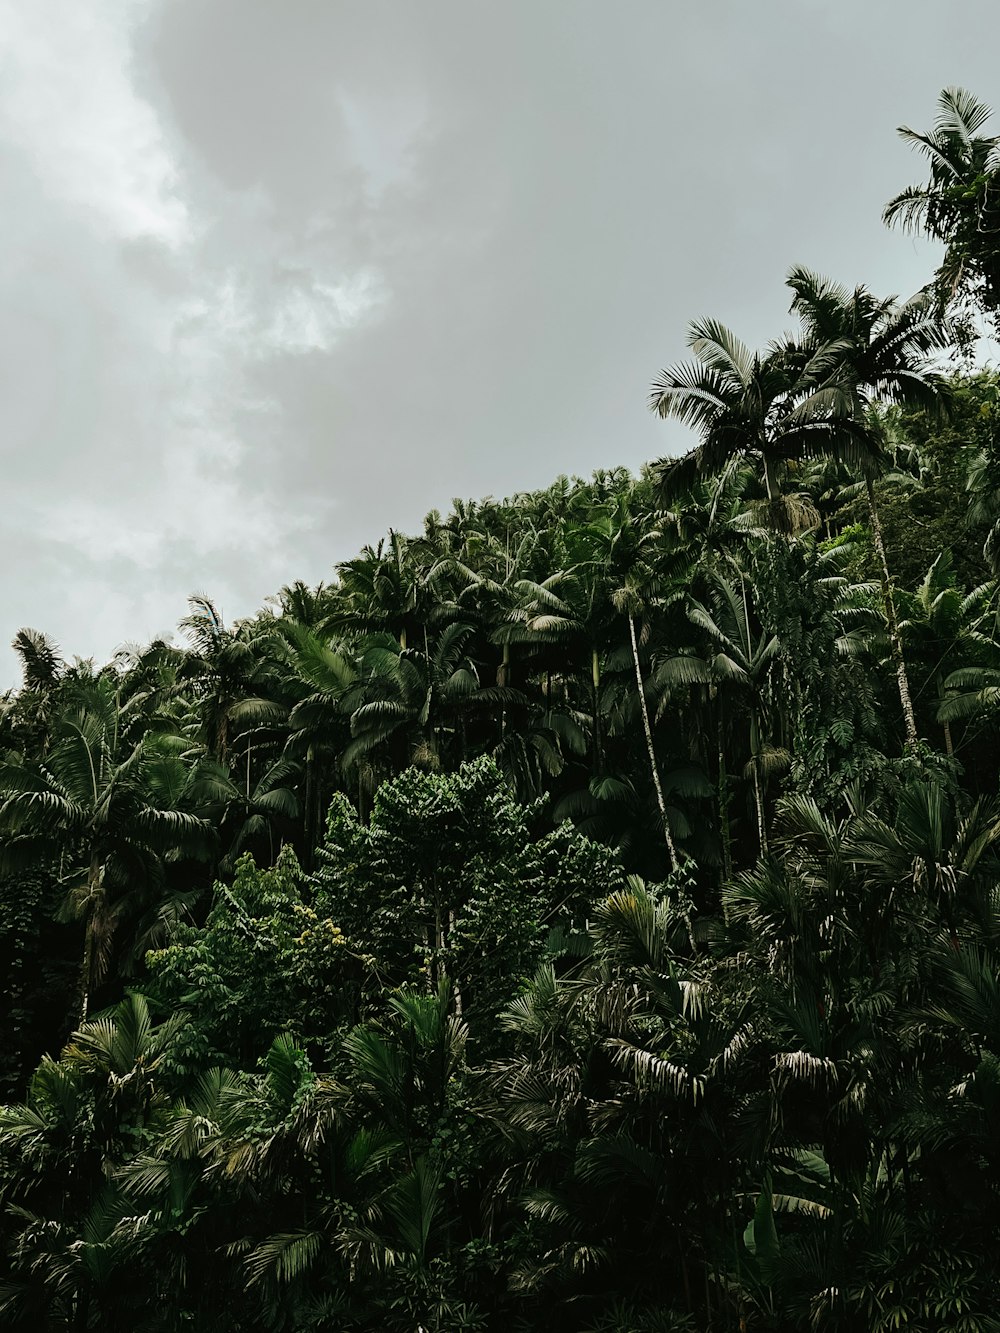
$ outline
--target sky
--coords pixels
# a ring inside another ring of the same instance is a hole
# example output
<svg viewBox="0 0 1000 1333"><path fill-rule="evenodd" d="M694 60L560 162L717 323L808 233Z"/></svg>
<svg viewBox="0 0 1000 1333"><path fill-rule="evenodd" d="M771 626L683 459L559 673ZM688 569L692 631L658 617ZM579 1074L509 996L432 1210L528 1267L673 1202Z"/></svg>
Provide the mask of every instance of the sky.
<svg viewBox="0 0 1000 1333"><path fill-rule="evenodd" d="M784 276L794 262L881 293L911 294L931 276L936 250L880 224L883 203L924 171L894 128L931 126L938 91L955 83L996 104L1000 11L993 0L702 0L106 0L0 0L0 444L4 501L0 514L0 690L18 680L10 640L21 625L48 632L66 655L107 659L119 645L171 632L194 592L211 595L229 621L250 614L285 583L329 580L334 565L393 528L417 532L427 511L458 497L501 496L607 466L631 467L687 447L684 430L650 417L645 400L657 370L684 357L687 323L711 315L758 345L790 328Z"/></svg>

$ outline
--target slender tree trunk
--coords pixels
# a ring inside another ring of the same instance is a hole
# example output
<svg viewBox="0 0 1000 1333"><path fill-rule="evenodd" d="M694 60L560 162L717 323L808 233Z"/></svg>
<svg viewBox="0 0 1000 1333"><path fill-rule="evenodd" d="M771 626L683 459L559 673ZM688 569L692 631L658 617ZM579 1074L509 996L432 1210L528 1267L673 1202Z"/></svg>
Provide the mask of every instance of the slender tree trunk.
<svg viewBox="0 0 1000 1333"><path fill-rule="evenodd" d="M753 768L754 792L758 826L760 854L763 858L768 852L768 846L764 805L760 768L760 730L755 711L751 714L750 737L751 761Z"/></svg>
<svg viewBox="0 0 1000 1333"><path fill-rule="evenodd" d="M913 749L919 741L896 613L891 580L873 483L870 477L866 477L867 496L874 540L881 566L884 607L903 715L906 738L906 748Z"/></svg>
<svg viewBox="0 0 1000 1333"><path fill-rule="evenodd" d="M725 755L723 718L720 704L717 726L718 747L717 796L720 839L722 846L722 859L723 881L727 882L732 876L732 862L728 810L729 800L727 788L728 784Z"/></svg>
<svg viewBox="0 0 1000 1333"><path fill-rule="evenodd" d="M678 1236L677 1241L680 1253L682 1282L687 1306L689 1313L694 1314L695 1310L687 1257L680 1239Z"/></svg>
<svg viewBox="0 0 1000 1333"><path fill-rule="evenodd" d="M452 984L456 1016L461 1019L463 1012L463 999L461 985L457 973L452 979ZM454 912L449 908L448 917L448 946L450 946L454 928Z"/></svg>
<svg viewBox="0 0 1000 1333"><path fill-rule="evenodd" d="M102 878L102 867L96 853L91 859L88 875L88 907L85 922L84 949L79 982L79 1020L81 1024L87 1020L93 978L96 928L99 911L98 895L103 893Z"/></svg>
<svg viewBox="0 0 1000 1333"><path fill-rule="evenodd" d="M505 687L509 684L510 666L510 643L504 642L502 660L498 673L498 683L501 687ZM506 707L502 702L500 714L500 742L504 742L506 731Z"/></svg>
<svg viewBox="0 0 1000 1333"><path fill-rule="evenodd" d="M592 647L592 695L594 766L595 773L600 774L603 769L603 756L599 709L600 665L599 653L597 647Z"/></svg>
<svg viewBox="0 0 1000 1333"><path fill-rule="evenodd" d="M765 485L769 502L773 502L777 493L778 487L777 479L775 477L773 460L765 454L763 460Z"/></svg>
<svg viewBox="0 0 1000 1333"><path fill-rule="evenodd" d="M651 774L663 827L664 836L672 871L677 871L679 863L676 849L671 835L663 791L657 764L649 715L645 696L638 649L634 617L630 613L628 619L634 666Z"/></svg>
<svg viewBox="0 0 1000 1333"><path fill-rule="evenodd" d="M90 983L90 978L93 966L94 943L92 923L88 917L85 927L84 951L81 967L79 989L79 1024L85 1022L88 1016Z"/></svg>
<svg viewBox="0 0 1000 1333"><path fill-rule="evenodd" d="M510 645L508 641L503 644L502 660L498 672L498 685L505 686L509 684L510 660Z"/></svg>
<svg viewBox="0 0 1000 1333"><path fill-rule="evenodd" d="M90 1294L86 1288L77 1288L73 1321L73 1328L81 1333L85 1333L89 1326Z"/></svg>
<svg viewBox="0 0 1000 1333"><path fill-rule="evenodd" d="M946 752L947 756L952 757L954 753L953 740L949 721L944 721L942 724ZM938 692L939 703L943 703L945 696L944 683L940 672L938 672L936 677Z"/></svg>
<svg viewBox="0 0 1000 1333"><path fill-rule="evenodd" d="M312 865L314 847L316 839L314 800L314 760L313 745L307 748L305 763L305 783L303 820L304 824L305 860L306 869L310 869Z"/></svg>

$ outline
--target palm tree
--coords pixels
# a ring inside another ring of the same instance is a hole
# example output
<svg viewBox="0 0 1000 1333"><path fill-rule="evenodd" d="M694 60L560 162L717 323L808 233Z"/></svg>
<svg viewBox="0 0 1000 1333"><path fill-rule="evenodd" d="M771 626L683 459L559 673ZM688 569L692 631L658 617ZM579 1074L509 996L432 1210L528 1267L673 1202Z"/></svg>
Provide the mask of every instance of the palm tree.
<svg viewBox="0 0 1000 1333"><path fill-rule="evenodd" d="M699 431L700 443L684 457L656 463L664 503L699 482L721 476L736 460L751 462L767 494L763 526L789 534L817 525L817 516L800 495L784 493L791 465L804 459L828 456L867 460L874 448L871 441L860 436L847 437L837 428L828 394L818 388L829 371L831 351L821 340L811 344L771 343L765 355L754 353L721 323L706 319L692 324L687 339L696 360L663 370L653 384L649 407L663 418L673 417Z"/></svg>
<svg viewBox="0 0 1000 1333"><path fill-rule="evenodd" d="M61 658L56 644L49 636L30 628L21 628L15 636L11 646L20 661L23 685L18 693L10 692L0 698L0 746L7 742L24 751L40 756L48 746L53 719L58 715L61 686L71 684L74 673Z"/></svg>
<svg viewBox="0 0 1000 1333"><path fill-rule="evenodd" d="M181 1020L177 1017L155 1025L144 997L130 993L112 1012L79 1026L58 1061L46 1056L32 1078L25 1103L0 1109L0 1199L5 1211L4 1246L10 1265L0 1300L0 1314L38 1320L46 1326L81 1329L94 1327L94 1316L108 1327L135 1327L135 1310L144 1300L145 1276L129 1270L136 1251L128 1226L130 1209L114 1177L166 1101L160 1073Z"/></svg>
<svg viewBox="0 0 1000 1333"><path fill-rule="evenodd" d="M995 581L987 582L966 595L957 587L951 552L945 549L934 560L915 596L909 602L899 628L910 655L919 651L930 668L923 689L932 684L939 706L938 719L943 725L946 754L953 755L954 749L950 726L951 710L941 706L945 704L945 677L962 662L968 662L990 639L982 631L988 620L995 619L997 585Z"/></svg>
<svg viewBox="0 0 1000 1333"><path fill-rule="evenodd" d="M58 721L50 749L43 760L10 759L0 766L0 827L6 835L1 856L6 867L43 862L56 865L65 891L65 911L84 923L84 951L80 976L80 1011L85 1018L91 992L106 974L118 934L128 922L133 955L159 933L180 907L184 896L164 894L166 858L207 858L213 846L212 827L194 809L195 764L185 741L144 731L142 723L121 706L114 678L106 675L90 681Z"/></svg>
<svg viewBox="0 0 1000 1333"><path fill-rule="evenodd" d="M267 765L252 784L249 752L244 782L237 781L219 764L209 760L200 765L195 786L196 799L201 807L214 816L222 830L233 830L231 843L219 866L230 872L239 855L249 847L258 849L266 864L273 863L276 852L275 829L289 828L300 814L300 802L292 786L300 768L294 760L280 758Z"/></svg>
<svg viewBox="0 0 1000 1333"><path fill-rule="evenodd" d="M475 627L455 620L431 638L425 626L422 647L402 648L390 633L372 634L363 641L360 658L363 681L360 699L351 714L351 741L340 757L345 770L397 740L405 740L403 763L416 763L434 770L464 759L464 716L480 689L478 667L467 650Z"/></svg>
<svg viewBox="0 0 1000 1333"><path fill-rule="evenodd" d="M768 847L763 785L768 776L787 762L787 756L766 739L767 692L770 676L780 649L779 639L756 624L749 598L746 576L741 573L738 581L714 574L709 581L710 606L691 598L687 616L708 638L706 656L683 654L668 657L657 670L656 681L661 688L669 689L696 684L712 685L730 690L745 702L747 713L749 757L745 770L752 780L759 849L763 855ZM723 734L720 721L720 775L724 771Z"/></svg>
<svg viewBox="0 0 1000 1333"><path fill-rule="evenodd" d="M416 542L391 529L387 543L381 540L376 547L366 546L358 557L337 565L342 597L340 607L334 611L333 625L368 632L389 632L397 638L400 648L405 651L414 635L426 624L432 598L428 585L429 568L420 561Z"/></svg>
<svg viewBox="0 0 1000 1333"><path fill-rule="evenodd" d="M870 895L888 905L902 889L919 898L925 916L933 914L955 940L962 921L982 919L984 912L991 913L990 896L1000 864L1000 811L995 801L980 798L964 811L939 782L925 780L908 786L900 794L893 826L871 811L858 816L847 833L845 845L850 860L859 867Z"/></svg>
<svg viewBox="0 0 1000 1333"><path fill-rule="evenodd" d="M190 614L181 621L181 626L192 644L192 649L178 672L180 685L187 685L194 697L200 722L201 740L212 757L224 765L229 763L234 711L258 696L258 681L262 668L261 640L270 630L269 619L262 624L245 623L233 629L227 628L220 612L211 600L200 594L189 598Z"/></svg>
<svg viewBox="0 0 1000 1333"><path fill-rule="evenodd" d="M791 308L802 319L808 339L828 349L821 390L830 406L844 452L833 455L854 462L864 479L875 546L881 569L884 605L908 747L917 744L917 729L873 478L885 467L884 416L878 409L883 401L936 411L943 406L944 380L931 366L931 355L944 344L945 331L926 297L920 296L901 304L894 298L877 299L862 285L851 291L798 266L789 273L788 284L795 293Z"/></svg>
<svg viewBox="0 0 1000 1333"><path fill-rule="evenodd" d="M899 222L907 231L921 231L946 245L944 258L937 272L935 286L942 306L963 295L996 317L1000 295L1000 139L979 133L991 115L990 107L962 88L953 87L944 89L938 98L938 113L930 133L919 133L905 126L898 128L900 136L930 161L930 177L924 185L908 187L887 204L882 218L889 226Z"/></svg>

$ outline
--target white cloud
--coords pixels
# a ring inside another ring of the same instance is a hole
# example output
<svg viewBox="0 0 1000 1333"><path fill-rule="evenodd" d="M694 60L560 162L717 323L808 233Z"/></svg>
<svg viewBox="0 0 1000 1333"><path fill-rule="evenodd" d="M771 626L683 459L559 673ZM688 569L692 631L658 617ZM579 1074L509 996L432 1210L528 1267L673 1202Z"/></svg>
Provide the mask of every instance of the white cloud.
<svg viewBox="0 0 1000 1333"><path fill-rule="evenodd" d="M0 358L4 388L0 457L7 501L0 525L0 563L19 570L0 595L0 650L21 623L52 630L68 651L101 655L176 621L191 590L205 589L237 617L286 580L328 578L330 566L391 525L408 529L454 494L505 493L606 464L636 465L677 443L643 408L655 370L682 355L687 321L711 313L759 343L786 323L785 270L800 259L842 280L907 293L930 272L925 249L880 228L880 204L920 172L892 132L899 120L923 124L943 83L961 82L990 96L992 46L976 38L994 22L987 0L971 0L967 22L942 28L932 0L843 1L836 11L785 0L769 8L722 0L716 9L639 0L627 11L592 0L511 0L505 5L452 0L365 0L0 0L0 231ZM841 71L850 65L863 95L844 103ZM829 59L812 59L820 37Z"/></svg>
<svg viewBox="0 0 1000 1333"><path fill-rule="evenodd" d="M129 74L131 31L146 7L131 0L0 0L0 20L6 52L0 83L0 113L4 140L28 153L40 178L53 196L82 207L92 220L122 238L152 237L173 247L191 234L186 207L176 194L177 171L165 147L155 113L133 88Z"/></svg>
<svg viewBox="0 0 1000 1333"><path fill-rule="evenodd" d="M260 331L259 355L267 355L275 352L300 353L331 350L339 336L373 314L388 298L379 275L374 270L363 270L342 282L325 282L315 279L305 283L296 283L283 298L277 301L270 319Z"/></svg>

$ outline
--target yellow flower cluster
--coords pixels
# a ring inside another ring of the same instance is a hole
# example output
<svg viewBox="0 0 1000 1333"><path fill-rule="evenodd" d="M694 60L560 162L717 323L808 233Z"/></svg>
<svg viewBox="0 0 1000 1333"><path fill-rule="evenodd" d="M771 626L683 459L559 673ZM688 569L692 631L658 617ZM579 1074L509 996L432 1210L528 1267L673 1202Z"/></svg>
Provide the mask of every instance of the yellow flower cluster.
<svg viewBox="0 0 1000 1333"><path fill-rule="evenodd" d="M309 923L318 922L317 928L307 925L300 936L296 937L294 942L298 944L305 944L311 940L321 940L325 937L326 941L331 944L338 945L346 945L346 940L340 927L335 924L330 918L319 919L316 912L312 909L297 905L294 910L299 916L305 918Z"/></svg>

